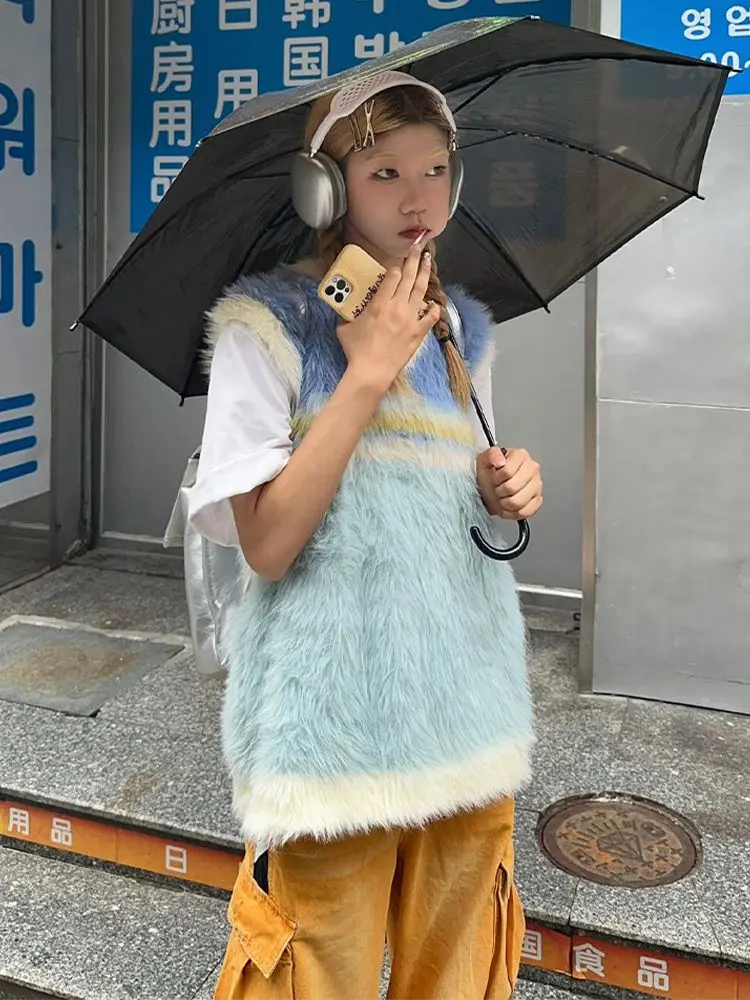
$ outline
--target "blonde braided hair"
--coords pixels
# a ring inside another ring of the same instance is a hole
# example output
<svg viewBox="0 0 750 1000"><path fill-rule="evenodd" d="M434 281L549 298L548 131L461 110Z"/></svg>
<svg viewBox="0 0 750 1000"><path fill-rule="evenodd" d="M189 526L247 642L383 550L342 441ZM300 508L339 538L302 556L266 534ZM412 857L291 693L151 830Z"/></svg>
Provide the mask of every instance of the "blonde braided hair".
<svg viewBox="0 0 750 1000"><path fill-rule="evenodd" d="M434 327L434 333L441 345L445 358L449 381L452 393L457 402L464 408L468 408L471 398L471 380L460 352L449 338L451 333L447 313L447 297L439 277L435 248L435 241L430 241L428 248L432 255L432 267L426 295L427 300L436 302L440 307L440 317Z"/></svg>
<svg viewBox="0 0 750 1000"><path fill-rule="evenodd" d="M448 129L437 99L427 91L419 88L407 86L393 88L376 95L371 120L375 135L410 124L434 124L448 133ZM461 354L450 340L450 328L446 309L447 297L440 279L436 259L436 245L434 239L426 247L432 254L432 268L425 298L440 305L440 317L434 328L434 333L443 350L451 392L461 407L465 409L469 406L471 395L471 381ZM365 121L356 121L357 128L353 128L349 119L341 119L332 126L322 145L322 151L340 163L354 150L354 135L356 131L364 135ZM324 270L328 270L345 244L344 220L340 219L327 229L318 232L317 259ZM314 104L308 119L305 132L305 143L308 148L313 135L328 112L333 95L327 95ZM403 390L409 388L402 373L394 384L394 388ZM365 114L360 107L351 117L355 119Z"/></svg>

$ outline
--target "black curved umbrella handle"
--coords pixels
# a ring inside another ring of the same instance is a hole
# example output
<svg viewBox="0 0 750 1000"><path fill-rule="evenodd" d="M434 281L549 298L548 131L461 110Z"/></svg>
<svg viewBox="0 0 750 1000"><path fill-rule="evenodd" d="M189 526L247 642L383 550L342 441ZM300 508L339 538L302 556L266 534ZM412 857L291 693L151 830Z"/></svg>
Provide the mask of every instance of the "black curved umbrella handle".
<svg viewBox="0 0 750 1000"><path fill-rule="evenodd" d="M483 554L497 561L508 561L519 557L526 549L530 540L530 529L527 520L519 520L518 525L518 538L515 544L504 549L499 549L490 544L482 535L479 528L473 525L470 529L470 535L474 543Z"/></svg>
<svg viewBox="0 0 750 1000"><path fill-rule="evenodd" d="M475 526L470 527L470 535L474 543L481 552L488 557L498 561L510 561L520 556L527 549L531 535L527 520L523 519L518 522L518 538L515 544L503 549L499 549L489 543L482 535L479 528ZM472 384L471 391L471 398L481 425L490 447L497 447L493 432ZM503 446L502 450L503 454L507 454L507 450ZM451 337L455 346L457 347L455 340Z"/></svg>

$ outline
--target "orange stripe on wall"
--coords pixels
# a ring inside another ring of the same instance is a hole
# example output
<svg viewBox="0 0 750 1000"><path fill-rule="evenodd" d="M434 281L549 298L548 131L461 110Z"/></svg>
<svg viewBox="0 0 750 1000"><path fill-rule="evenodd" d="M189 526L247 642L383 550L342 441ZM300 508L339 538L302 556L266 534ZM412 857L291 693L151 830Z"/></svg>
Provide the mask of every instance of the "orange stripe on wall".
<svg viewBox="0 0 750 1000"><path fill-rule="evenodd" d="M584 980L620 987L667 1000L750 1000L750 973L687 958L661 954L653 950L617 944L588 935L574 936L529 922L523 944L522 963L526 965ZM229 890L233 888L242 858L241 853L188 842L117 826L111 822L92 820L41 807L10 801L0 801L0 834L19 841L32 843L208 886Z"/></svg>
<svg viewBox="0 0 750 1000"><path fill-rule="evenodd" d="M229 890L233 889L242 856L233 852L133 830L21 803L4 801L0 805L0 833L15 839L148 871L162 875Z"/></svg>

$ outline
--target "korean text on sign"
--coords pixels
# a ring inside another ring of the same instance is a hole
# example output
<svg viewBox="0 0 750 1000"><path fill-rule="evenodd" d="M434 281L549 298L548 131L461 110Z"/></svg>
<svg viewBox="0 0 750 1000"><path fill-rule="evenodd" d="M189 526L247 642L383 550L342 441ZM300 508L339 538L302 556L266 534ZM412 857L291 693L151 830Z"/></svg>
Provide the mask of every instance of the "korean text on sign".
<svg viewBox="0 0 750 1000"><path fill-rule="evenodd" d="M750 19L750 2L737 3L732 0L700 0L692 3L688 0L659 0L658 4L646 0L621 0L621 34L625 39L671 52L679 53L696 59L728 66L732 69L725 91L726 95L750 93Z"/></svg>
<svg viewBox="0 0 750 1000"><path fill-rule="evenodd" d="M0 509L43 493L49 488L51 315L50 263L51 251L51 165L49 151L51 129L50 72L51 6L31 0L0 0L0 338L2 342L2 361L0 365ZM28 832L28 816L17 810L10 814L10 828Z"/></svg>
<svg viewBox="0 0 750 1000"><path fill-rule="evenodd" d="M704 7L688 8L683 11L681 20L684 30L684 37L691 41L710 42L710 48L700 54L703 60L729 66L735 71L750 69L750 7L746 4L735 4L729 5L725 2Z"/></svg>

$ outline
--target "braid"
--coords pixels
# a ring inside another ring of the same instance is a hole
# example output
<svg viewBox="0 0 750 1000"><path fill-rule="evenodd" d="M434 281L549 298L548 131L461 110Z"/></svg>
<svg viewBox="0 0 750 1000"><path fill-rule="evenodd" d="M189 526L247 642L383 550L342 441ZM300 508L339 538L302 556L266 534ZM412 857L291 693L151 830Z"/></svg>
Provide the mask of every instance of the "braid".
<svg viewBox="0 0 750 1000"><path fill-rule="evenodd" d="M451 390L454 397L463 408L468 408L471 398L471 382L461 354L450 340L450 328L446 314L447 297L439 277L435 254L434 240L428 247L432 254L432 268L425 299L435 301L440 307L440 317L435 325L434 332L443 349Z"/></svg>

